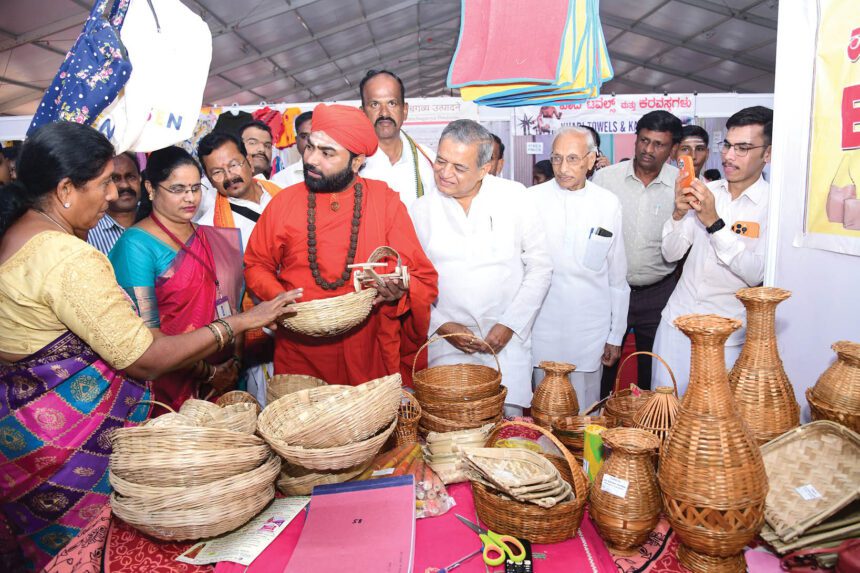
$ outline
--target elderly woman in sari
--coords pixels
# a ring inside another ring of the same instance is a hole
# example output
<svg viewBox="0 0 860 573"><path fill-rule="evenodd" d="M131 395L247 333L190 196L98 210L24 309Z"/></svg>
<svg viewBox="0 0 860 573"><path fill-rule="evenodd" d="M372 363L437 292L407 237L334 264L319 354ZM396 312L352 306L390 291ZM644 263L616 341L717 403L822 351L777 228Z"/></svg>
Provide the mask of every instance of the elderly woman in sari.
<svg viewBox="0 0 860 573"><path fill-rule="evenodd" d="M201 169L191 155L179 147L169 147L150 154L145 172L145 188L152 204L152 213L121 236L109 254L118 282L134 300L147 326L168 335L176 335L204 326L216 318L227 316L235 312L241 300L243 287L242 248L239 229L195 225L191 221L199 206L201 197ZM170 373L153 382L155 400L177 409L190 397L204 397L213 392L222 392L235 385L239 371L241 340L237 340L235 344L184 369Z"/></svg>
<svg viewBox="0 0 860 573"><path fill-rule="evenodd" d="M107 477L110 432L126 423L143 421L149 408L138 404L149 397L148 381L174 370L186 368L233 343L234 338L249 329L275 322L301 293L292 290L243 314L234 314L177 336L164 336L148 329L115 279L109 259L83 240L118 194L112 179L114 150L108 140L94 129L71 122L44 125L23 145L18 166L18 181L0 190L0 348L0 496L0 530L11 530L30 568L38 571L107 503L110 490Z"/></svg>

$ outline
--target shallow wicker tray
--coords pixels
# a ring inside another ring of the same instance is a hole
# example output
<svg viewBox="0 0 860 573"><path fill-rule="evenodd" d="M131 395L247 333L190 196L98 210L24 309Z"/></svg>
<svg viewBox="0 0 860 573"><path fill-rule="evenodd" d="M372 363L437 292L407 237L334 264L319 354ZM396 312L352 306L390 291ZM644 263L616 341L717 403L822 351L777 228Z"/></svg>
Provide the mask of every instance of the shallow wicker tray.
<svg viewBox="0 0 860 573"><path fill-rule="evenodd" d="M343 334L363 322L371 312L377 293L376 289L366 289L357 292L353 292L338 296L299 303L292 305L295 314L281 320L283 326L295 332L315 337L328 337Z"/></svg>
<svg viewBox="0 0 860 573"><path fill-rule="evenodd" d="M792 430L763 446L761 451L770 486L765 509L765 518L778 536L785 542L789 542L860 497L860 435L834 422L828 421L816 421ZM822 497L807 501L794 489L810 484Z"/></svg>

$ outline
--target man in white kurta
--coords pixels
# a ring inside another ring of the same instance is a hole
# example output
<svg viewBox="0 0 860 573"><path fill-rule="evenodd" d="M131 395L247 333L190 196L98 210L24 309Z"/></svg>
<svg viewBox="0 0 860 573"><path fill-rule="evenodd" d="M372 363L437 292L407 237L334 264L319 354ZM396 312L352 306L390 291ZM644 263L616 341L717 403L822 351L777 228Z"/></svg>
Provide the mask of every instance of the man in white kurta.
<svg viewBox="0 0 860 573"><path fill-rule="evenodd" d="M508 388L506 412L514 415L530 405L532 360L531 333L533 324L551 282L552 266L542 225L532 200L521 184L488 175L493 142L490 133L475 121L458 119L443 130L434 166L434 176L439 193L425 195L414 203L410 210L421 245L439 273L439 297L432 307L429 335L459 333L463 335L429 345L429 365L474 363L497 367L488 345L496 352L501 364L503 384Z"/></svg>
<svg viewBox="0 0 860 573"><path fill-rule="evenodd" d="M620 201L613 193L587 180L587 174L595 162L597 148L590 132L582 128L566 128L555 137L550 158L555 178L529 189L529 193L535 201L546 233L553 266L552 282L533 329L533 363L537 367L542 360L566 362L577 366L571 377L582 410L599 401L602 367L614 364L620 357L622 340L626 326L630 289L626 281L627 266L622 233L622 217ZM534 374L536 384L543 378L543 372L536 368Z"/></svg>
<svg viewBox="0 0 860 573"><path fill-rule="evenodd" d="M676 184L674 213L664 225L662 249L667 261L679 260L691 248L679 282L663 311L655 340L654 352L664 358L673 369L681 395L687 388L690 370L690 341L672 322L680 316L693 313L718 315L745 321L745 308L735 296L737 290L762 283L764 275L766 242L766 228L769 204L769 185L761 175L770 158L772 111L768 108L756 106L739 111L728 119L726 137L721 146L721 155L725 178L705 185L696 179L690 187L682 189ZM740 353L745 337L745 328L740 328L729 337L725 346L725 365L730 370ZM652 386L671 386L671 381L663 366L653 364Z"/></svg>
<svg viewBox="0 0 860 573"><path fill-rule="evenodd" d="M435 154L410 138L401 128L408 115L408 102L406 102L403 83L394 73L386 70L370 70L360 84L362 110L374 126L380 146L375 154L369 157L360 172L362 177L384 181L399 194L402 202L409 208L418 197L435 192L433 169Z"/></svg>

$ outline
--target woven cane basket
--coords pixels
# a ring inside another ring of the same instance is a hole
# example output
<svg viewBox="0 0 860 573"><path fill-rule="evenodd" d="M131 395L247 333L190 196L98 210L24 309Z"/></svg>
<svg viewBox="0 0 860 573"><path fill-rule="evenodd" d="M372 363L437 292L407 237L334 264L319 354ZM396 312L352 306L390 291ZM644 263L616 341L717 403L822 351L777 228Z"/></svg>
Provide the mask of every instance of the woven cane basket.
<svg viewBox="0 0 860 573"><path fill-rule="evenodd" d="M312 470L340 470L359 465L374 457L379 451L393 432L397 423L396 417L392 416L390 424L383 430L368 439L334 447L322 448L307 448L288 444L277 439L268 440L269 444L274 451L284 458L290 464Z"/></svg>
<svg viewBox="0 0 860 573"><path fill-rule="evenodd" d="M822 419L829 420L842 424L856 432L860 432L860 343L845 341L839 341L832 345L832 349L837 353L837 359L820 377L814 386L806 392L813 419L817 420Z"/></svg>
<svg viewBox="0 0 860 573"><path fill-rule="evenodd" d="M201 425L204 425L212 420L214 415L220 411L220 407L214 403L204 400L191 398L182 403L178 412L193 419Z"/></svg>
<svg viewBox="0 0 860 573"><path fill-rule="evenodd" d="M664 362L673 384L673 388L667 387L658 387L647 401L635 414L633 420L633 426L650 432L659 438L659 449L665 442L673 425L680 407L676 380L673 372L669 366Z"/></svg>
<svg viewBox="0 0 860 573"><path fill-rule="evenodd" d="M559 440L564 444L577 460L581 462L583 454L584 444L584 431L586 426L594 424L606 427L607 422L605 416L566 416L554 420L552 423L553 432Z"/></svg>
<svg viewBox="0 0 860 573"><path fill-rule="evenodd" d="M318 485L326 485L340 483L350 480L364 472L371 465L373 458L358 466L336 471L318 472L286 464L280 474L277 484L278 490L286 496L297 496L310 495L314 487Z"/></svg>
<svg viewBox="0 0 860 573"><path fill-rule="evenodd" d="M608 427L634 427L633 419L637 411L644 406L653 393L649 390L641 390L640 395L636 396L630 387L619 391L623 369L629 360L639 355L646 355L658 359L664 366L669 367L662 358L650 352L640 351L629 354L620 364L617 373L613 391L606 401L603 414L607 419Z"/></svg>
<svg viewBox="0 0 860 573"><path fill-rule="evenodd" d="M254 434L256 430L259 407L256 403L251 403L243 402L241 403L229 404L222 407L220 412L213 414L213 419L205 425L208 427L215 428L220 428L250 434Z"/></svg>
<svg viewBox="0 0 860 573"><path fill-rule="evenodd" d="M528 540L533 543L556 543L575 536L581 522L588 495L588 480L572 455L552 433L539 426L523 422L503 422L495 427L488 440L487 446L492 447L496 442L500 429L509 426L520 426L538 431L548 437L562 452L566 464L559 464L555 456L547 456L561 472L562 477L573 487L575 497L572 501L561 502L550 508L543 508L536 505L504 498L493 490L477 482L471 482L478 516L492 531Z"/></svg>
<svg viewBox="0 0 860 573"><path fill-rule="evenodd" d="M531 414L537 424L550 430L554 421L559 418L578 415L580 410L576 392L569 378L569 374L576 369L575 365L561 362L549 361L543 361L537 366L545 371L545 375L535 391L531 403Z"/></svg>
<svg viewBox="0 0 860 573"><path fill-rule="evenodd" d="M267 387L266 391L267 397L267 403L271 403L280 398L288 394L302 390L325 386L327 383L321 379L306 375L290 374L280 374L272 377L267 383Z"/></svg>
<svg viewBox="0 0 860 573"><path fill-rule="evenodd" d="M327 385L291 393L267 405L257 420L259 434L268 442L310 448L330 448L365 440L389 424L396 416L401 400L401 376L397 373L354 386Z"/></svg>
<svg viewBox="0 0 860 573"><path fill-rule="evenodd" d="M601 536L613 550L624 552L638 552L638 548L647 538L658 523L662 505L652 458L661 441L653 434L645 430L633 428L611 428L602 433L603 443L612 450L598 473L589 494L589 512ZM623 497L605 485L609 478L627 481Z"/></svg>
<svg viewBox="0 0 860 573"><path fill-rule="evenodd" d="M489 397L467 402L441 402L431 401L425 402L423 406L425 413L435 417L444 419L452 423L461 422L469 423L494 418L502 412L507 394L506 386L501 386L498 394Z"/></svg>
<svg viewBox="0 0 860 573"><path fill-rule="evenodd" d="M376 289L366 289L338 296L299 303L292 305L295 314L282 319L282 324L292 331L314 337L329 337L345 333L363 322L371 312L377 293Z"/></svg>
<svg viewBox="0 0 860 573"><path fill-rule="evenodd" d="M256 405L257 415L262 410L257 400L254 396L247 392L239 390L233 390L222 395L216 400L215 404L222 407L234 404L245 403Z"/></svg>
<svg viewBox="0 0 860 573"><path fill-rule="evenodd" d="M216 536L238 528L259 513L274 497L274 482L280 469L280 460L272 455L267 462L254 469L206 485L186 488L182 491L168 491L159 496L133 497L114 492L111 496L111 510L119 517L137 529L153 537L168 541L194 540Z"/></svg>
<svg viewBox="0 0 860 573"><path fill-rule="evenodd" d="M418 427L420 419L422 415L422 408L416 397L410 392L403 390L401 401L397 416L397 425L395 431L395 442L396 446L418 443Z"/></svg>
<svg viewBox="0 0 860 573"><path fill-rule="evenodd" d="M770 486L765 509L765 517L768 523L783 542L792 542L811 528L860 498L860 435L835 422L824 420L810 423L790 431L762 447L761 451Z"/></svg>
<svg viewBox="0 0 860 573"><path fill-rule="evenodd" d="M416 372L418 355L431 344L455 336L467 336L459 333L435 336L429 340L419 349L413 362L413 381L419 401L425 409L428 402L458 402L471 401L498 395L501 378L501 367L495 352L490 348L497 365L496 369L481 365L465 364L434 366Z"/></svg>
<svg viewBox="0 0 860 573"><path fill-rule="evenodd" d="M482 420L474 420L466 422L460 421L453 421L435 416L424 409L419 425L419 432L425 435L431 432L445 433L450 432L478 428L487 424L493 424L501 421L503 416L501 412L490 418Z"/></svg>

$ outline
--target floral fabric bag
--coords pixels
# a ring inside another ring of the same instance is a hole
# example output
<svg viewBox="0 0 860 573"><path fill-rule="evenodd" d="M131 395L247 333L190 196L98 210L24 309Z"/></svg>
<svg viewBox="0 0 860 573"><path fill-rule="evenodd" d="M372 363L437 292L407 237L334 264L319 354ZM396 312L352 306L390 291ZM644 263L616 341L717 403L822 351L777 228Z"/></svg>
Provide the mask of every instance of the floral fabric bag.
<svg viewBox="0 0 860 573"><path fill-rule="evenodd" d="M105 17L105 9L115 0L100 0L95 3L80 35L62 63L58 72L39 105L28 130L28 136L42 125L57 121L71 121L88 125L103 110L112 103L131 75L132 66L121 40L119 34L130 0L117 0L112 6L110 17Z"/></svg>

